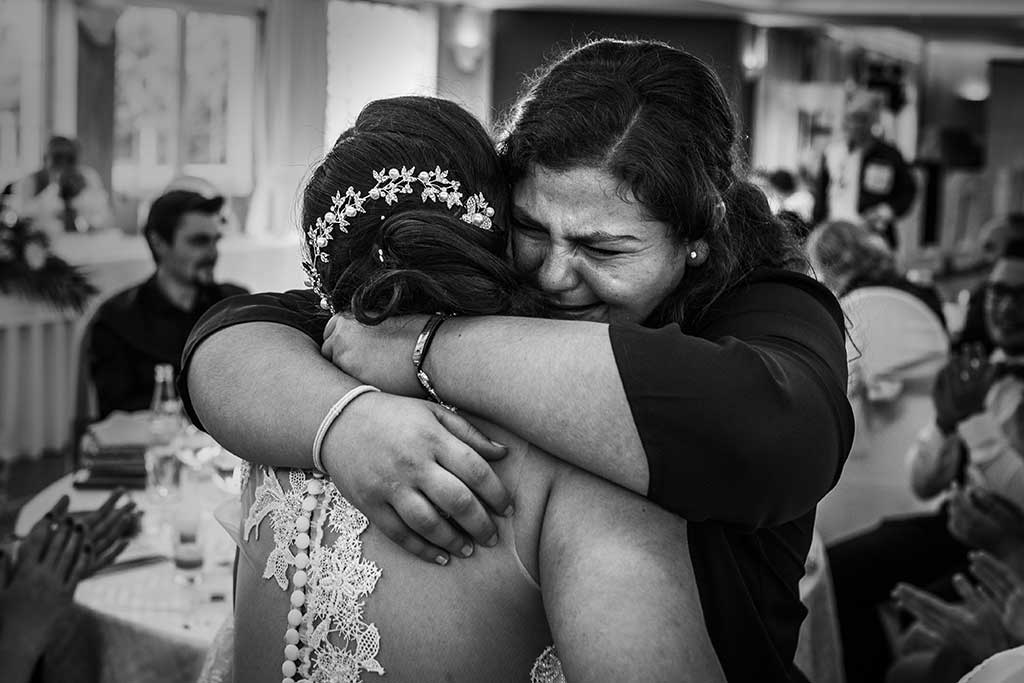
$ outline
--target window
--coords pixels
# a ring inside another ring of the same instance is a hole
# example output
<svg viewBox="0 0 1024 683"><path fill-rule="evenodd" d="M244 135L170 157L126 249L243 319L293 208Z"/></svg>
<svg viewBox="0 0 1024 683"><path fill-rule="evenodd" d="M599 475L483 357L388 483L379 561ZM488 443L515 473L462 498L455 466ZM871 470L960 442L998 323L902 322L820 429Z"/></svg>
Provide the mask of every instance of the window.
<svg viewBox="0 0 1024 683"><path fill-rule="evenodd" d="M0 187L38 168L41 163L40 142L44 123L43 104L43 56L44 44L43 3L39 1L17 0L0 0Z"/></svg>
<svg viewBox="0 0 1024 683"><path fill-rule="evenodd" d="M352 125L361 108L371 100L386 97L411 94L435 95L437 91L438 33L438 13L435 7L403 7L364 2L332 0L328 7L328 85L325 136L326 148L330 148L339 134Z"/></svg>
<svg viewBox="0 0 1024 683"><path fill-rule="evenodd" d="M188 175L206 178L228 195L246 195L252 190L252 148L257 25L255 17L168 9L157 7L129 7L120 16L116 26L117 40L115 98L115 150L112 182L114 191L132 197L145 197L158 191L176 176Z"/></svg>

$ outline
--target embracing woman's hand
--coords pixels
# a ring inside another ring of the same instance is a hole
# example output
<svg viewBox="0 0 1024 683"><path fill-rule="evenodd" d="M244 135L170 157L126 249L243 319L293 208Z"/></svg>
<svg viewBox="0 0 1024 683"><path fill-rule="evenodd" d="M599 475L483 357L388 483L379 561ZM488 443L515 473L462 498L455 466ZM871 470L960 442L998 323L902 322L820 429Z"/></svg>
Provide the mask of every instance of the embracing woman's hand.
<svg viewBox="0 0 1024 683"><path fill-rule="evenodd" d="M362 395L350 404L328 433L322 450L325 469L342 494L388 537L408 551L432 563L447 564L450 553L465 557L472 553L473 541L489 547L497 542L497 528L487 508L502 515L512 514L512 498L487 461L505 457L508 448L493 442L462 417L425 401L375 392Z"/></svg>
<svg viewBox="0 0 1024 683"><path fill-rule="evenodd" d="M416 341L429 317L425 315L401 316L390 318L377 325L367 326L343 314L338 314L332 317L325 330L322 354L335 365L359 381L373 385L386 392L408 396L420 396L424 393L417 380L411 358Z"/></svg>

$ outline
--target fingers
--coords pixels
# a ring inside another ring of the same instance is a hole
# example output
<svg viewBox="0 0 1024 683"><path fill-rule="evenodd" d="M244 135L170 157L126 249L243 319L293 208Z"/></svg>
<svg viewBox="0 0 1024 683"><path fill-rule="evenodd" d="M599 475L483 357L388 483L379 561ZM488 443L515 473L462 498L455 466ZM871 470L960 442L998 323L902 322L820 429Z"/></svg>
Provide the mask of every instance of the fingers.
<svg viewBox="0 0 1024 683"><path fill-rule="evenodd" d="M395 510L411 531L427 544L432 544L436 548L458 556L467 557L471 555L473 550L472 542L449 521L441 516L441 512L422 494L417 491L409 490L396 497L392 504ZM425 551L414 553L425 559L435 561L439 552L423 550Z"/></svg>
<svg viewBox="0 0 1024 683"><path fill-rule="evenodd" d="M489 547L496 545L498 538L498 530L491 517L474 494L456 474L452 467L447 468L452 471L438 470L432 473L430 481L423 488L424 493L440 512L442 517L447 516L477 543ZM462 534L457 534L459 545L454 547L446 543L439 543L450 551L463 556L471 555L472 547ZM439 542L437 538L427 537L435 542Z"/></svg>
<svg viewBox="0 0 1024 683"><path fill-rule="evenodd" d="M122 551L126 548L130 541L128 538L121 538L112 545L102 550L90 545L88 561L82 577L93 574L111 564Z"/></svg>
<svg viewBox="0 0 1024 683"><path fill-rule="evenodd" d="M454 438L442 439L436 458L439 464L457 477L492 510L506 516L511 515L514 511L512 496L487 461L480 457L482 450L473 444L471 439L464 438L457 433L451 432ZM461 420L482 439L487 439L466 421L453 415L457 419ZM446 507L449 512L456 512ZM508 450L501 446L503 451Z"/></svg>
<svg viewBox="0 0 1024 683"><path fill-rule="evenodd" d="M54 568L66 586L75 586L77 582L71 583L71 579L74 569L80 560L82 554L81 550L85 540L85 526L77 523L70 526L63 545L55 554L54 561Z"/></svg>
<svg viewBox="0 0 1024 683"><path fill-rule="evenodd" d="M67 586L73 592L79 582L90 574L90 567L93 557L93 548L89 542L85 541L81 546L75 562L69 571L67 578Z"/></svg>
<svg viewBox="0 0 1024 683"><path fill-rule="evenodd" d="M926 627L934 629L948 626L950 622L955 616L956 608L928 593L907 584L900 583L893 592L893 596L901 607L909 611L922 621Z"/></svg>
<svg viewBox="0 0 1024 683"><path fill-rule="evenodd" d="M450 559L449 553L437 547L427 543L415 534L411 532L397 512L390 506L376 511L375 518L378 527L388 538L411 554L419 557L425 561L443 566L447 565Z"/></svg>
<svg viewBox="0 0 1024 683"><path fill-rule="evenodd" d="M966 605L972 612L979 613L983 611L993 609L993 606L989 599L979 590L974 587L962 574L956 573L952 580L954 588L964 601Z"/></svg>
<svg viewBox="0 0 1024 683"><path fill-rule="evenodd" d="M984 552L971 553L970 560L970 571L992 595L997 602L1004 604L1008 601L1010 595L1017 586L1019 581L1012 571L1004 564L989 554Z"/></svg>
<svg viewBox="0 0 1024 683"><path fill-rule="evenodd" d="M464 418L443 408L435 407L435 414L440 422L451 434L474 450L483 457L489 460L495 460L503 458L507 454L508 450L506 446L491 440Z"/></svg>
<svg viewBox="0 0 1024 683"><path fill-rule="evenodd" d="M136 504L132 501L122 507L107 511L104 516L95 518L95 522L89 530L89 537L98 555L130 532L139 513L136 508Z"/></svg>

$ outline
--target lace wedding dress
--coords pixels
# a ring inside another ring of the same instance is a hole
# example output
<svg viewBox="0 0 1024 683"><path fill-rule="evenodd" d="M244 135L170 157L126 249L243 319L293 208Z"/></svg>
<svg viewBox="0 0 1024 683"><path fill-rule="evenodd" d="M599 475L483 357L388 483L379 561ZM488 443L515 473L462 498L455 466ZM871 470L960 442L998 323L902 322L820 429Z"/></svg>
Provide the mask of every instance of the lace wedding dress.
<svg viewBox="0 0 1024 683"><path fill-rule="evenodd" d="M366 600L370 599L383 571L372 561L364 557L361 536L368 526L367 518L341 495L337 488L318 473L288 469L287 487L283 486L275 469L262 467L254 471L245 463L241 475L243 492L248 488L250 475L260 477L252 502L242 521L240 545L259 539L260 533L273 533L274 546L267 556L262 576L288 594L291 607L281 628L284 644L282 666L285 681L320 683L358 683L366 672L386 677L385 667L378 659L382 635L376 625L364 621ZM229 624L224 626L212 646L199 683L216 683L231 679L233 634ZM549 647L537 658L530 673L530 683L557 683L566 681L553 647Z"/></svg>

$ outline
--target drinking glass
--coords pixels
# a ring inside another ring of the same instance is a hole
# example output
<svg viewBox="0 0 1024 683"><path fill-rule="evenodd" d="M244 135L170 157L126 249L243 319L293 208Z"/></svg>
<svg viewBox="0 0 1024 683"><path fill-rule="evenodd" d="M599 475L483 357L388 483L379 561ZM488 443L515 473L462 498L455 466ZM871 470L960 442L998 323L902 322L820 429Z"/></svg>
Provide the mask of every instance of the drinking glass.
<svg viewBox="0 0 1024 683"><path fill-rule="evenodd" d="M201 532L201 513L195 506L182 503L176 507L170 521L170 528L172 544L172 557L176 570L176 579L181 583L197 583L201 578L201 572L204 562L204 554L203 540Z"/></svg>
<svg viewBox="0 0 1024 683"><path fill-rule="evenodd" d="M178 498L180 492L182 463L178 455L177 448L170 445L153 445L145 451L145 465L147 477L147 490L152 501L157 504L162 504Z"/></svg>

